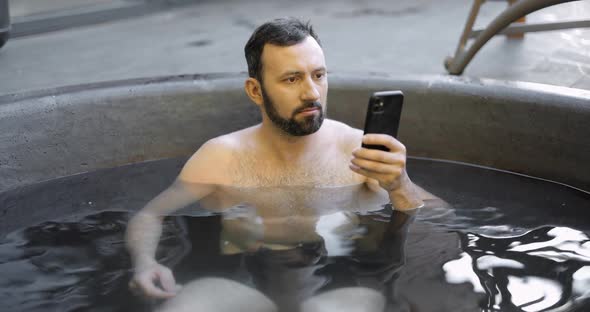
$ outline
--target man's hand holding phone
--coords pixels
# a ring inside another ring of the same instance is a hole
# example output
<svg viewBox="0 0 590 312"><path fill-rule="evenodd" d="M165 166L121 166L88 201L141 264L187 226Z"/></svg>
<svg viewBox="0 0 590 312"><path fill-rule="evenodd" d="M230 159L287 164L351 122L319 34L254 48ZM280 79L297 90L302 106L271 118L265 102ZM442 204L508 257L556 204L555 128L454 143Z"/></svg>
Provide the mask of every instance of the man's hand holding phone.
<svg viewBox="0 0 590 312"><path fill-rule="evenodd" d="M415 186L410 179L406 171L406 147L395 138L397 134L401 117L403 101L403 93L399 91L375 92L370 98L366 116L362 146L353 151L350 167L352 171L378 181L379 185L388 192L391 202L397 209L405 210L422 207L423 203Z"/></svg>
<svg viewBox="0 0 590 312"><path fill-rule="evenodd" d="M378 181L380 186L389 192L399 189L405 183L409 182L405 167L406 161L406 149L404 145L390 135L384 134L364 134L362 143L368 145L379 145L387 147L389 151L359 147L354 150L350 166L351 170L357 173Z"/></svg>

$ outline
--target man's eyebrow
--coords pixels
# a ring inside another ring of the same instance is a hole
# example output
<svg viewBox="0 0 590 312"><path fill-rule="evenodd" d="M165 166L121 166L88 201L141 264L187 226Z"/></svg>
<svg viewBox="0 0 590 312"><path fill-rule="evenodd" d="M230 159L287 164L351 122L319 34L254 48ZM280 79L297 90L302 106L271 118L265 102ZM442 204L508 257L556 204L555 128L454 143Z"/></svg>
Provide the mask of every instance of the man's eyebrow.
<svg viewBox="0 0 590 312"><path fill-rule="evenodd" d="M282 77L294 75L302 75L303 73L303 72L295 70L291 71L287 71L280 75L282 76L279 77Z"/></svg>
<svg viewBox="0 0 590 312"><path fill-rule="evenodd" d="M293 71L287 71L280 75L280 77L290 76L293 75L297 76L305 74L304 73L304 72L296 70L291 70ZM312 71L315 72L322 71L326 71L326 68L323 66L316 68Z"/></svg>

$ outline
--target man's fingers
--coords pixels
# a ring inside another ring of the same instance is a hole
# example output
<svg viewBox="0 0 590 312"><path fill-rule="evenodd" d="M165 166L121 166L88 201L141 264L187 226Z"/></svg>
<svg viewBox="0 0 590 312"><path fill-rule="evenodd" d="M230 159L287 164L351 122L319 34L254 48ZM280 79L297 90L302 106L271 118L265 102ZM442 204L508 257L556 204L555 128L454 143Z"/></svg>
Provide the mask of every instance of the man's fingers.
<svg viewBox="0 0 590 312"><path fill-rule="evenodd" d="M161 284L163 289L167 292L174 293L176 292L176 285L175 280L172 273L169 269L163 269L159 271L160 282Z"/></svg>
<svg viewBox="0 0 590 312"><path fill-rule="evenodd" d="M176 294L172 292L168 292L156 287L156 285L152 283L149 283L145 285L142 285L142 290L144 294L145 295L152 298L165 299L171 298L175 296Z"/></svg>
<svg viewBox="0 0 590 312"><path fill-rule="evenodd" d="M176 286L170 272L170 276L162 278L161 272L154 272L154 274L145 274L138 276L128 284L133 291L138 292L145 296L152 298L163 299L174 297L176 294ZM156 281L160 283L164 289L159 288L156 284Z"/></svg>
<svg viewBox="0 0 590 312"><path fill-rule="evenodd" d="M381 178L382 180L382 174L381 174L371 171L364 169L353 164L350 164L349 166L351 170L357 173L362 175L379 181Z"/></svg>
<svg viewBox="0 0 590 312"><path fill-rule="evenodd" d="M364 148L360 148L353 151L352 153L354 157L390 164L404 164L405 160L405 155L401 155L397 153L387 152L379 150Z"/></svg>
<svg viewBox="0 0 590 312"><path fill-rule="evenodd" d="M351 161L352 164L358 167L375 173L386 174L395 174L399 172L399 170L397 166L389 164L386 164L369 160L358 158L353 158Z"/></svg>
<svg viewBox="0 0 590 312"><path fill-rule="evenodd" d="M392 152L399 152L406 153L406 149L404 145L393 137L389 135L383 134L365 134L362 141L364 144L373 145L382 145L388 148Z"/></svg>

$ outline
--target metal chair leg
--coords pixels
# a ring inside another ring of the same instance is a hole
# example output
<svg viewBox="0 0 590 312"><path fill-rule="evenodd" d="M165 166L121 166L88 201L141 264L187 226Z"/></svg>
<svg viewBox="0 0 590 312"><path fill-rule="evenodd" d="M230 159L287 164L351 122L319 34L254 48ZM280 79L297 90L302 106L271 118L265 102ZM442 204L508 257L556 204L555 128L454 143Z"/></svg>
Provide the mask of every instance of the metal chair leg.
<svg viewBox="0 0 590 312"><path fill-rule="evenodd" d="M490 39L503 30L515 21L535 11L554 5L578 0L521 0L509 7L493 20L475 39L472 45L467 49L465 49L466 42L470 35L474 21L483 0L475 0L474 4L454 56L446 58L444 63L447 70L450 74L457 75L462 74L465 68L477 53Z"/></svg>

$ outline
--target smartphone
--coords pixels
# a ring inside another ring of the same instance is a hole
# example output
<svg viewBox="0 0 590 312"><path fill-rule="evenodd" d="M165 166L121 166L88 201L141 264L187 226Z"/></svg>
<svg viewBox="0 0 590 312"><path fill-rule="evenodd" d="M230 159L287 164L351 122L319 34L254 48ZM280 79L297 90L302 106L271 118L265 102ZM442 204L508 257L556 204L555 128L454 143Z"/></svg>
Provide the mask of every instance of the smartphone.
<svg viewBox="0 0 590 312"><path fill-rule="evenodd" d="M369 100L364 127L364 133L380 133L389 135L396 138L399 126L402 111L403 101L403 93L400 91L383 91L373 93ZM389 149L382 145L369 145L363 144L362 147L372 149L376 149L385 151L389 151Z"/></svg>

